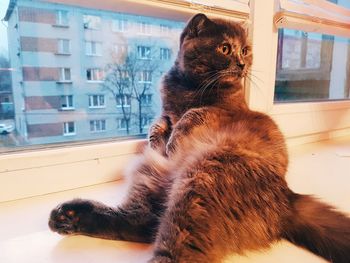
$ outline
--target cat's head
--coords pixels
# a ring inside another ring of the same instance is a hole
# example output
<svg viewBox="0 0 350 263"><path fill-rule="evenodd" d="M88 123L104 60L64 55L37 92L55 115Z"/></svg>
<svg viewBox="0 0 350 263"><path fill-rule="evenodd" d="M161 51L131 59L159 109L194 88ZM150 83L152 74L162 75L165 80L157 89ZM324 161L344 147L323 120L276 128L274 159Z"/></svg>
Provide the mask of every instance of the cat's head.
<svg viewBox="0 0 350 263"><path fill-rule="evenodd" d="M180 69L188 76L199 83L206 81L214 83L219 86L223 87L232 86L240 82L242 78L246 76L252 63L252 56L251 47L247 38L246 31L239 23L218 19L210 19L203 14L197 14L190 20L180 36L180 49L178 59Z"/></svg>

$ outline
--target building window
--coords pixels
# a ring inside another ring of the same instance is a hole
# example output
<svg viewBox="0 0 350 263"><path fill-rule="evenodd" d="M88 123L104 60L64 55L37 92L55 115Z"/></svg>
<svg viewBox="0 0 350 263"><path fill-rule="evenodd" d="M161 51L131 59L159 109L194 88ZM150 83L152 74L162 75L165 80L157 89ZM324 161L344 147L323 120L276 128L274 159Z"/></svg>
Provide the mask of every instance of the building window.
<svg viewBox="0 0 350 263"><path fill-rule="evenodd" d="M86 51L86 55L91 56L101 56L102 43L101 42L87 41L85 43Z"/></svg>
<svg viewBox="0 0 350 263"><path fill-rule="evenodd" d="M128 26L128 21L124 19L115 19L113 20L112 21L112 31L115 32L125 32L127 30Z"/></svg>
<svg viewBox="0 0 350 263"><path fill-rule="evenodd" d="M147 46L138 46L137 48L138 54L138 58L141 59L151 59L151 47Z"/></svg>
<svg viewBox="0 0 350 263"><path fill-rule="evenodd" d="M76 134L75 129L75 122L64 122L63 125L63 135L66 136L74 135Z"/></svg>
<svg viewBox="0 0 350 263"><path fill-rule="evenodd" d="M150 23L144 22L139 22L139 33L147 35L151 35L152 33L152 25Z"/></svg>
<svg viewBox="0 0 350 263"><path fill-rule="evenodd" d="M123 54L127 54L128 52L128 47L127 45L123 45L117 44L115 45L114 46L114 50L115 54L121 55Z"/></svg>
<svg viewBox="0 0 350 263"><path fill-rule="evenodd" d="M117 129L121 131L123 130L127 130L127 128L129 120L127 120L123 118L118 118L117 121Z"/></svg>
<svg viewBox="0 0 350 263"><path fill-rule="evenodd" d="M70 68L60 68L59 74L60 72L60 79L59 77L60 82L71 82L71 72Z"/></svg>
<svg viewBox="0 0 350 263"><path fill-rule="evenodd" d="M104 75L103 70L99 68L90 68L86 70L86 75L87 81L103 81Z"/></svg>
<svg viewBox="0 0 350 263"><path fill-rule="evenodd" d="M348 84L350 79L347 69L349 68L350 62L349 52L350 48L350 39L336 36L288 29L280 29L279 32L277 56L277 65L274 100L276 102L335 100L349 98L350 89Z"/></svg>
<svg viewBox="0 0 350 263"><path fill-rule="evenodd" d="M160 48L160 59L163 60L170 60L171 56L171 50L168 48Z"/></svg>
<svg viewBox="0 0 350 263"><path fill-rule="evenodd" d="M171 32L171 27L167 25L161 24L160 27L160 33L163 35L169 35Z"/></svg>
<svg viewBox="0 0 350 263"><path fill-rule="evenodd" d="M97 30L101 29L101 18L99 16L89 15L83 15L83 21L84 29L88 29Z"/></svg>
<svg viewBox="0 0 350 263"><path fill-rule="evenodd" d="M89 108L104 108L105 106L105 95L89 95Z"/></svg>
<svg viewBox="0 0 350 263"><path fill-rule="evenodd" d="M152 124L153 118L149 117L142 117L141 120L141 124L143 128L147 128Z"/></svg>
<svg viewBox="0 0 350 263"><path fill-rule="evenodd" d="M68 12L66 11L61 10L57 10L56 13L56 25L59 26L63 26L68 27Z"/></svg>
<svg viewBox="0 0 350 263"><path fill-rule="evenodd" d="M148 83L152 82L152 72L150 71L144 70L140 72L139 73L139 82L143 82Z"/></svg>
<svg viewBox="0 0 350 263"><path fill-rule="evenodd" d="M124 95L117 95L116 98L116 103L117 107L130 107L131 105L131 96L126 94L122 94Z"/></svg>
<svg viewBox="0 0 350 263"><path fill-rule="evenodd" d="M61 96L61 109L64 110L69 110L74 109L73 100L73 95L65 95Z"/></svg>
<svg viewBox="0 0 350 263"><path fill-rule="evenodd" d="M99 132L106 131L106 120L102 119L104 120L91 120L90 123L90 132Z"/></svg>
<svg viewBox="0 0 350 263"><path fill-rule="evenodd" d="M68 39L58 39L58 54L70 54L70 40Z"/></svg>
<svg viewBox="0 0 350 263"><path fill-rule="evenodd" d="M152 95L150 94L144 94L146 95L142 95L141 98L141 105L144 106L151 106L152 104Z"/></svg>

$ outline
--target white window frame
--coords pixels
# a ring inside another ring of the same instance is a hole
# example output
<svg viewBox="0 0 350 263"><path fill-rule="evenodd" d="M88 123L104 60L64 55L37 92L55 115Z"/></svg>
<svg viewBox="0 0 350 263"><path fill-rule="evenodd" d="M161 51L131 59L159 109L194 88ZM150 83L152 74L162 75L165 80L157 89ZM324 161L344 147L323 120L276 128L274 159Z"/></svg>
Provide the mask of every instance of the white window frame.
<svg viewBox="0 0 350 263"><path fill-rule="evenodd" d="M143 128L145 129L149 128L152 123L152 121L153 119L149 117L145 116L144 116L142 117L141 118L141 123Z"/></svg>
<svg viewBox="0 0 350 263"><path fill-rule="evenodd" d="M62 95L61 98L61 110L73 110L75 109L74 104L74 96L72 95ZM64 102L66 106L63 105L62 101L64 101Z"/></svg>
<svg viewBox="0 0 350 263"><path fill-rule="evenodd" d="M89 108L92 109L106 108L106 96L103 94L91 94L93 95L89 95ZM97 101L97 102L96 106L95 104L95 97Z"/></svg>
<svg viewBox="0 0 350 263"><path fill-rule="evenodd" d="M268 0L262 1L256 0L252 2L251 8L254 15L252 25L255 29L252 33L254 58L252 69L254 76L254 83L247 82L248 88L247 98L249 106L253 109L267 113L275 120L284 134L290 144L296 144L314 141L349 133L350 129L350 101L329 101L315 102L274 104L274 91L276 72L278 33L276 28L272 30L271 27L278 18L276 15L276 2L279 0ZM299 20L298 27L302 21L309 30L312 23L307 20ZM318 1L321 5L327 1L322 0L317 0L314 3ZM277 21L288 21L288 15L286 15L286 20L281 19ZM305 7L304 11L307 15L308 10ZM289 23L288 27L293 26ZM341 120L338 116L342 116ZM333 3L326 3L327 5Z"/></svg>
<svg viewBox="0 0 350 263"><path fill-rule="evenodd" d="M59 68L59 82L64 83L71 83L72 81L71 68ZM67 73L68 72L70 73Z"/></svg>
<svg viewBox="0 0 350 263"><path fill-rule="evenodd" d="M137 46L137 49L138 59L150 60L151 58L151 54L152 48L150 46L146 46L141 45Z"/></svg>
<svg viewBox="0 0 350 263"><path fill-rule="evenodd" d="M123 118L117 118L117 127L118 131L126 131L127 127L126 126L126 122L129 121ZM123 126L123 122L124 120L124 124Z"/></svg>
<svg viewBox="0 0 350 263"><path fill-rule="evenodd" d="M86 71L86 78L87 82L94 83L99 83L104 81L104 72L102 68L87 68ZM91 79L88 79L88 72L90 69L90 75Z"/></svg>
<svg viewBox="0 0 350 263"><path fill-rule="evenodd" d="M64 10L57 10L56 13L56 24L53 26L65 27L69 27L68 11Z"/></svg>
<svg viewBox="0 0 350 263"><path fill-rule="evenodd" d="M153 94L145 94L141 96L141 102L142 104L140 105L145 106L151 106L152 104L152 102ZM144 98L146 99L143 99Z"/></svg>
<svg viewBox="0 0 350 263"><path fill-rule="evenodd" d="M152 28L153 24L149 23L150 22L141 21L139 22L138 23L138 33L144 35L152 35L152 30L153 32Z"/></svg>
<svg viewBox="0 0 350 263"><path fill-rule="evenodd" d="M138 82L141 83L152 83L152 71L147 70L143 70L141 71L140 71L138 75L139 77Z"/></svg>
<svg viewBox="0 0 350 263"><path fill-rule="evenodd" d="M100 16L96 15L84 14L83 17L83 25L84 29L93 30L100 30L102 26L102 20Z"/></svg>
<svg viewBox="0 0 350 263"><path fill-rule="evenodd" d="M88 56L102 56L102 42L94 41L85 41L85 54Z"/></svg>
<svg viewBox="0 0 350 263"><path fill-rule="evenodd" d="M218 0L214 1L204 0L198 1L173 0L162 2L162 8L168 11L178 12L188 17L199 12L203 12L213 16L241 21L246 21L249 17L254 28L251 32L253 42L254 56L253 69L257 78L258 88L247 80L247 100L252 109L256 109L271 114L286 134L290 144L313 141L349 134L350 130L349 112L350 106L348 101L338 102L308 103L277 105L273 104L273 92L275 73L277 42L277 32L272 29L274 10L277 4L277 0L251 0L249 5L249 0ZM14 154L8 153L0 155L0 185L5 185L10 189L16 189L16 191L0 191L0 201L6 201L44 194L116 180L121 177L123 168L146 141L134 139L125 141L87 142L70 144L60 147L46 145L41 149L36 147L32 150L19 151ZM303 133L290 133L286 127L289 117L292 121L288 125L290 129L295 123L297 128L303 130L303 125L307 126L311 123L316 123L316 127L311 128ZM154 5L153 1L141 1L151 16ZM136 0L128 0L127 2L136 5L140 2ZM28 179L29 184L19 184L24 178ZM202 5L208 2L212 5L209 9ZM324 125L320 130L320 124Z"/></svg>
<svg viewBox="0 0 350 263"><path fill-rule="evenodd" d="M70 39L57 39L57 46L58 48L57 53L61 55L70 55L71 53L71 43ZM68 42L68 50L65 50L64 46L65 47L64 43L67 42Z"/></svg>
<svg viewBox="0 0 350 263"><path fill-rule="evenodd" d="M63 136L72 136L76 135L76 125L74 121L70 121L68 122L64 122L63 125ZM69 131L70 125L73 124L73 131Z"/></svg>
<svg viewBox="0 0 350 263"><path fill-rule="evenodd" d="M168 25L162 24L160 24L159 28L161 36L162 35L170 35L171 33L172 27Z"/></svg>
<svg viewBox="0 0 350 263"><path fill-rule="evenodd" d="M123 108L129 107L127 108L131 107L131 95L125 94L121 94L123 95L116 95L117 99L116 97L116 107L118 108L120 108L125 107ZM124 101L124 104L121 102Z"/></svg>
<svg viewBox="0 0 350 263"><path fill-rule="evenodd" d="M126 32L128 29L128 20L126 19L112 19L111 26L112 33L113 32Z"/></svg>
<svg viewBox="0 0 350 263"><path fill-rule="evenodd" d="M106 119L100 119L96 120L91 120L89 121L90 127L90 132L93 133L98 133L105 132L106 130Z"/></svg>
<svg viewBox="0 0 350 263"><path fill-rule="evenodd" d="M160 48L160 60L170 60L171 58L171 49L169 48Z"/></svg>

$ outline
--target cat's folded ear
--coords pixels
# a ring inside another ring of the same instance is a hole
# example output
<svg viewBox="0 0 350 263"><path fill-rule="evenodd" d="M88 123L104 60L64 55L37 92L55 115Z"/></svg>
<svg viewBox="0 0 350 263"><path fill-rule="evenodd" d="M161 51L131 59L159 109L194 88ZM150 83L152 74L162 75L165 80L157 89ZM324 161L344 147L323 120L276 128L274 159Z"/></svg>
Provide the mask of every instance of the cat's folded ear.
<svg viewBox="0 0 350 263"><path fill-rule="evenodd" d="M180 38L180 43L181 45L185 37L189 37L192 38L197 37L202 30L212 22L207 16L201 13L197 14L190 19L183 31Z"/></svg>

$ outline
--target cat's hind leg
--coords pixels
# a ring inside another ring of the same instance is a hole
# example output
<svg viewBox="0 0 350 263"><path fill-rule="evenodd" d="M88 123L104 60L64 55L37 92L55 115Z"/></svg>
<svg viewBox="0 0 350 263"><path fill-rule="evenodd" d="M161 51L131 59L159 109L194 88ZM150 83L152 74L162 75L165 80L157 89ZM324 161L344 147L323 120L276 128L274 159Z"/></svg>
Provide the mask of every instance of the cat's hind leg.
<svg viewBox="0 0 350 263"><path fill-rule="evenodd" d="M226 234L222 232L220 225L220 218L218 218L216 212L218 208L216 205L219 200L212 200L212 198L217 199L220 197L211 195L211 192L216 191L215 180L212 176L210 167L206 163L202 162L196 167L191 167L191 171L185 171L186 176L175 180L169 196L169 201L158 230L153 257L148 263L212 263L219 262L222 258L221 243L225 242Z"/></svg>
<svg viewBox="0 0 350 263"><path fill-rule="evenodd" d="M80 234L108 239L123 240L139 242L152 242L155 236L154 234L158 226L160 217L163 213L164 209L164 204L167 199L167 188L172 179L168 176L166 159L160 156L152 150L148 150L133 167L128 173L133 177L127 198L119 207L110 207L98 202L89 200L77 199L72 200L59 205L51 212L49 220L49 226L52 230L61 234Z"/></svg>

